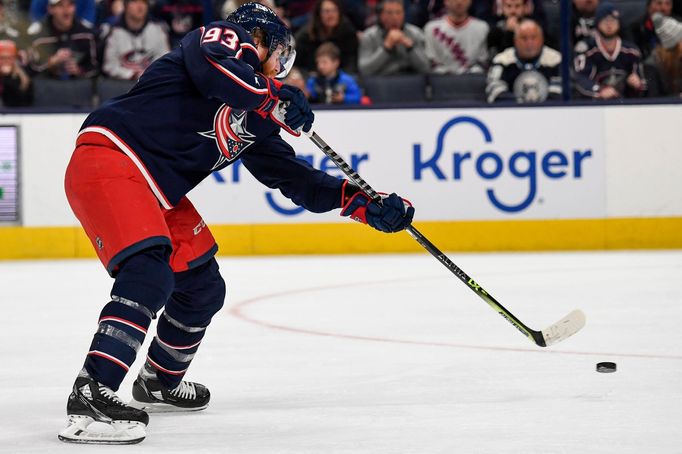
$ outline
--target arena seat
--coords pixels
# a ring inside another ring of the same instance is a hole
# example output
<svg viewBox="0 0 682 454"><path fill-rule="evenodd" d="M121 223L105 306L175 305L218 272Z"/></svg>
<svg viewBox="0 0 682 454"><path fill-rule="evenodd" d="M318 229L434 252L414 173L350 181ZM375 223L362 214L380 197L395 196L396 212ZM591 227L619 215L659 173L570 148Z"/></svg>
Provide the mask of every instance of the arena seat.
<svg viewBox="0 0 682 454"><path fill-rule="evenodd" d="M96 92L98 96L100 104L112 98L126 93L135 85L136 81L132 80L121 80L101 77L98 81Z"/></svg>
<svg viewBox="0 0 682 454"><path fill-rule="evenodd" d="M33 80L34 88L34 107L58 107L81 108L93 108L93 80L89 79L61 80L44 78L38 77Z"/></svg>
<svg viewBox="0 0 682 454"><path fill-rule="evenodd" d="M426 82L424 75L416 74L412 75L404 75L382 76L363 77L361 81L365 91L365 95L369 97L374 104L389 103L395 103L424 102Z"/></svg>
<svg viewBox="0 0 682 454"><path fill-rule="evenodd" d="M446 74L433 74L429 76L428 81L430 88L430 100L435 102L442 101L476 101L485 102L486 74L464 74L460 75Z"/></svg>

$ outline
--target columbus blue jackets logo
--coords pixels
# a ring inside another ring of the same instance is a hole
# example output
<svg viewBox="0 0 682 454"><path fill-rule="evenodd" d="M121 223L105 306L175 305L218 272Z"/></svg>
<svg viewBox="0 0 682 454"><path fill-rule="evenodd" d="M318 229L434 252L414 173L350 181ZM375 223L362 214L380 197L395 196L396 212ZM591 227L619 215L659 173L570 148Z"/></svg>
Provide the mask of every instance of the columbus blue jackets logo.
<svg viewBox="0 0 682 454"><path fill-rule="evenodd" d="M214 170L226 163L233 163L243 151L255 141L255 136L246 130L246 124L247 112L236 110L224 104L215 113L214 119L213 130L205 132L198 132L202 136L216 140L216 145L220 151L218 158L216 162L211 170Z"/></svg>

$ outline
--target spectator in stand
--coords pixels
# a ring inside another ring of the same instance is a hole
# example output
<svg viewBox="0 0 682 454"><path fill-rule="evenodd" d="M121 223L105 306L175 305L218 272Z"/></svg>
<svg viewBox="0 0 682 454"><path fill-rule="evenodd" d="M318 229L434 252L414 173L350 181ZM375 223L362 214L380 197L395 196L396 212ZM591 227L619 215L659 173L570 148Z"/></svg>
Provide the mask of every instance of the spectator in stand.
<svg viewBox="0 0 682 454"><path fill-rule="evenodd" d="M96 26L100 27L100 36L106 36L110 30L110 26L117 22L124 9L124 0L99 0L96 5Z"/></svg>
<svg viewBox="0 0 682 454"><path fill-rule="evenodd" d="M574 52L579 53L585 52L587 48L587 42L595 35L595 14L599 4L599 0L573 0L573 4L571 20L572 40Z"/></svg>
<svg viewBox="0 0 682 454"><path fill-rule="evenodd" d="M442 74L461 74L469 72L481 73L487 65L488 56L486 44L489 27L484 21L469 16L468 11L471 5L471 0L445 0L446 16L429 22L425 27L426 52L432 64L432 72Z"/></svg>
<svg viewBox="0 0 682 454"><path fill-rule="evenodd" d="M639 97L646 93L646 86L640 52L632 43L623 40L619 37L620 25L620 13L613 4L606 2L600 5L595 16L596 32L594 37L588 44L588 48L585 53L579 54L575 57L576 82L579 93L587 97L598 99L613 99L625 97Z"/></svg>
<svg viewBox="0 0 682 454"><path fill-rule="evenodd" d="M112 29L105 42L102 73L111 78L133 80L137 80L150 64L170 50L168 35L165 24L149 21L149 7L148 0L125 0L124 12Z"/></svg>
<svg viewBox="0 0 682 454"><path fill-rule="evenodd" d="M487 44L489 55L494 56L514 45L514 36L515 30L521 20L526 14L526 6L529 0L502 0L501 11L499 17L491 27L487 37Z"/></svg>
<svg viewBox="0 0 682 454"><path fill-rule="evenodd" d="M352 73L356 72L357 62L358 42L356 30L348 18L343 15L339 0L317 0L314 8L313 15L307 26L299 30L296 35L297 62L300 67L308 71L314 71L316 67L316 50L323 42L333 42L340 50L341 67L346 71Z"/></svg>
<svg viewBox="0 0 682 454"><path fill-rule="evenodd" d="M0 40L11 40L16 42L20 37L20 32L15 28L6 14L4 0L0 0Z"/></svg>
<svg viewBox="0 0 682 454"><path fill-rule="evenodd" d="M18 61L18 56L16 44L10 40L0 40L0 90L2 106L13 107L27 106L32 104L33 98L33 89L30 77L25 72L21 67Z"/></svg>
<svg viewBox="0 0 682 454"><path fill-rule="evenodd" d="M96 8L95 0L75 0L76 8L76 15L83 21L85 21L87 26L92 27L95 23L97 13ZM49 0L31 0L29 13L31 22L39 22L49 13Z"/></svg>
<svg viewBox="0 0 682 454"><path fill-rule="evenodd" d="M660 13L665 16L671 16L672 12L672 0L648 0L645 15L631 25L629 31L629 37L640 50L643 59L646 59L657 45L658 41L653 22L651 16L656 13Z"/></svg>
<svg viewBox="0 0 682 454"><path fill-rule="evenodd" d="M214 21L213 6L211 0L156 0L153 4L152 16L162 20L168 25L171 48L176 48L186 33L197 28Z"/></svg>
<svg viewBox="0 0 682 454"><path fill-rule="evenodd" d="M505 0L474 0L470 12L474 16L486 21L492 26L509 16L504 12L505 6ZM542 0L523 0L521 8L521 17L528 17L533 19L545 30L547 23L546 15ZM513 34L513 29L509 29L511 30Z"/></svg>
<svg viewBox="0 0 682 454"><path fill-rule="evenodd" d="M40 22L32 24L28 31L31 42L29 49L29 67L34 75L41 74L60 79L89 78L97 75L98 65L95 36L91 28L78 18L75 13L75 5L73 0L49 0L48 15Z"/></svg>
<svg viewBox="0 0 682 454"><path fill-rule="evenodd" d="M364 32L360 41L358 66L361 75L384 75L414 73L427 73L430 69L430 63L425 50L425 40L422 30L411 24L405 24L405 17L403 0L383 0L379 7L379 24L372 26Z"/></svg>
<svg viewBox="0 0 682 454"><path fill-rule="evenodd" d="M655 13L652 18L660 44L653 51L647 62L651 64L655 69L660 79L656 91L649 94L652 96L671 96L682 97L682 23L674 18L665 16L660 13Z"/></svg>
<svg viewBox="0 0 682 454"><path fill-rule="evenodd" d="M561 56L559 52L544 45L543 29L534 19L527 18L520 20L515 29L513 46L496 55L489 70L486 91L488 103L507 101L522 103L535 103L542 102L548 99L560 99L562 93L560 72Z"/></svg>
<svg viewBox="0 0 682 454"><path fill-rule="evenodd" d="M423 28L428 22L439 18L445 14L444 0L410 0L410 5L408 17L408 22L421 28Z"/></svg>
<svg viewBox="0 0 682 454"><path fill-rule="evenodd" d="M307 82L307 90L309 94L309 99L311 103L337 104L359 104L362 96L361 90L359 86L352 76L340 69L340 51L338 47L330 42L320 44L315 54L317 70L317 74L310 77Z"/></svg>

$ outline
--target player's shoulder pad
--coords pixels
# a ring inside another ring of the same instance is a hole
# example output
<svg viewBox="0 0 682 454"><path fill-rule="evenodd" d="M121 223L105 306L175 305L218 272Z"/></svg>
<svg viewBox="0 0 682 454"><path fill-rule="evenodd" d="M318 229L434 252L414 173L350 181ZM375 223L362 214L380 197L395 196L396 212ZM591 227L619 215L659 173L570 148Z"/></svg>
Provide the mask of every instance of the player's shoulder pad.
<svg viewBox="0 0 682 454"><path fill-rule="evenodd" d="M542 66L552 67L561 64L561 53L551 48L544 46L541 53L539 61Z"/></svg>
<svg viewBox="0 0 682 454"><path fill-rule="evenodd" d="M515 63L517 60L516 52L514 47L509 47L495 56L492 61L493 64L497 64L507 66Z"/></svg>
<svg viewBox="0 0 682 454"><path fill-rule="evenodd" d="M253 40L249 33L245 29L239 25L234 23L223 20L214 21L202 27L201 30L205 33L208 29L214 28L229 29L236 33L238 37L240 42L247 42L253 44Z"/></svg>

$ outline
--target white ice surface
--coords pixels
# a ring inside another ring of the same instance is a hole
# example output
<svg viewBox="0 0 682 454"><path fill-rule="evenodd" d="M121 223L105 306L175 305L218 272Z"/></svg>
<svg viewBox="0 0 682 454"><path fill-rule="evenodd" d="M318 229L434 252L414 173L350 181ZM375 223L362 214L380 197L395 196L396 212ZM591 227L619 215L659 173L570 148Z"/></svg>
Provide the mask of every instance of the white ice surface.
<svg viewBox="0 0 682 454"><path fill-rule="evenodd" d="M540 254L449 254L454 261L532 329L543 329L577 307L587 314L587 326L562 344L543 349L532 344L429 255L244 258L219 260L229 288L225 308L216 316L187 377L210 386L213 401L207 410L192 414L152 415L147 438L141 445L117 447L66 445L55 436L64 425L66 398L86 352L112 281L96 261L0 262L0 452L19 453L103 452L316 454L335 453L615 453L682 453L682 251ZM618 371L612 375L594 372L596 361L617 361ZM133 373L122 384L119 396L129 399ZM131 371L137 371L144 355L140 354Z"/></svg>

